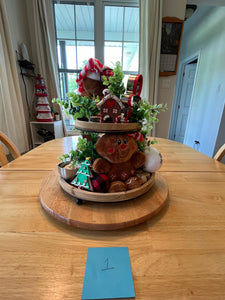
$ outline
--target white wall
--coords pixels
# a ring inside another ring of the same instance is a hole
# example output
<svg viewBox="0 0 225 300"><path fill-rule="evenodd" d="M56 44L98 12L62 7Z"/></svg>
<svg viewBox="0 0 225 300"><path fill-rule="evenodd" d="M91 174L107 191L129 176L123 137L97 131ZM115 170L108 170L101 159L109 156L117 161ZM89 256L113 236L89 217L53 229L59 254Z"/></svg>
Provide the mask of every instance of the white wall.
<svg viewBox="0 0 225 300"><path fill-rule="evenodd" d="M158 137L169 138L169 132L172 113L173 104L175 93L177 75L166 77L159 77L158 98L158 103L168 104L168 111L160 114L159 118L159 122L156 127L156 136ZM172 17L176 17L183 20L185 14L186 0L163 0L163 18L168 16Z"/></svg>
<svg viewBox="0 0 225 300"><path fill-rule="evenodd" d="M28 48L30 43L29 34L29 28L27 23L26 2L23 0L7 0L6 2L5 0L8 17L10 27L11 37L14 49L18 51L20 43L23 42L27 44L28 50L32 50Z"/></svg>
<svg viewBox="0 0 225 300"><path fill-rule="evenodd" d="M180 55L180 62L200 50L200 58L196 78L196 82L193 93L192 104L190 109L184 143L192 147L193 147L195 139L196 140L200 141L199 151L209 156L213 156L218 132L220 128L221 121L225 100L225 29L225 7L218 7L208 9L200 20L192 24L192 26L188 31L184 31L184 33Z"/></svg>

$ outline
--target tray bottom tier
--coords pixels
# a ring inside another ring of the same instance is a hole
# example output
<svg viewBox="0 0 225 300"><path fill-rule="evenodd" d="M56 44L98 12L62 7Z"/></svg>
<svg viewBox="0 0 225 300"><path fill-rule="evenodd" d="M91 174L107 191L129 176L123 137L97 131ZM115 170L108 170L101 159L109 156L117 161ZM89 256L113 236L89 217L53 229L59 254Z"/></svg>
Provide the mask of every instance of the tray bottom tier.
<svg viewBox="0 0 225 300"><path fill-rule="evenodd" d="M58 220L70 226L84 229L95 230L113 230L131 227L146 221L158 213L166 204L168 196L168 187L164 178L156 171L154 184L148 192L134 199L122 202L106 203L86 202L82 205L76 205L76 198L71 196L62 190L58 181L58 174L57 169L49 173L49 174L43 181L40 188L40 202L45 211Z"/></svg>

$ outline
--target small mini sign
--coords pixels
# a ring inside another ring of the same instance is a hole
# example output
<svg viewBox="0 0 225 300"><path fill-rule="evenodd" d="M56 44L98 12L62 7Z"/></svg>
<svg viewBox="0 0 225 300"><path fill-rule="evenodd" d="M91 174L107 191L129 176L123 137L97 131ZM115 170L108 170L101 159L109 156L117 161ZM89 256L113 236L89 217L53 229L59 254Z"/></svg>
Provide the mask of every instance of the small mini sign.
<svg viewBox="0 0 225 300"><path fill-rule="evenodd" d="M101 299L130 298L134 298L135 294L132 275L129 256L129 252L127 247L113 247L109 248L89 248L88 250L85 274L84 279L82 295L82 300L93 299Z"/></svg>

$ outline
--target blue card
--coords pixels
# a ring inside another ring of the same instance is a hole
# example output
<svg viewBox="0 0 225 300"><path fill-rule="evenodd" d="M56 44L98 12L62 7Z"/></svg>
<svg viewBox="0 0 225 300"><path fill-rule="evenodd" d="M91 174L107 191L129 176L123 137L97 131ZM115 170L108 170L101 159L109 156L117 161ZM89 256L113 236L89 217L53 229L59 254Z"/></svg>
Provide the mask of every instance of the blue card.
<svg viewBox="0 0 225 300"><path fill-rule="evenodd" d="M135 297L135 294L131 269L128 248L126 247L113 247L109 248L89 248L88 250L85 274L84 279L82 295L82 300L93 299L106 299L125 298L129 298Z"/></svg>

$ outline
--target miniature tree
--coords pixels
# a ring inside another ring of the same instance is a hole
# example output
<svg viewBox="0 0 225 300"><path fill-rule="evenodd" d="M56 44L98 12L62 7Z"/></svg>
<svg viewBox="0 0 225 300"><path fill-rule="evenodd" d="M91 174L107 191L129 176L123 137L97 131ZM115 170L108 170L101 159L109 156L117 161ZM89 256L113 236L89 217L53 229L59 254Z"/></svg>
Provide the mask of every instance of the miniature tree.
<svg viewBox="0 0 225 300"><path fill-rule="evenodd" d="M112 95L114 95L120 99L120 96L125 92L125 88L123 82L124 74L121 67L120 62L116 62L116 66L113 70L114 76L110 76L108 79L106 76L103 76L104 81L103 84L106 85Z"/></svg>
<svg viewBox="0 0 225 300"><path fill-rule="evenodd" d="M93 190L92 184L90 178L94 177L93 176L90 166L90 162L87 158L85 161L81 163L81 166L77 172L77 176L76 177L71 183L72 184L75 186L76 186L81 189L81 188L89 190Z"/></svg>
<svg viewBox="0 0 225 300"><path fill-rule="evenodd" d="M53 118L51 112L51 111L47 97L48 96L44 78L43 78L39 73L36 78L36 82L35 86L36 92L35 90L35 95L37 98L37 104L36 111L38 112L37 119L38 122L53 122Z"/></svg>

